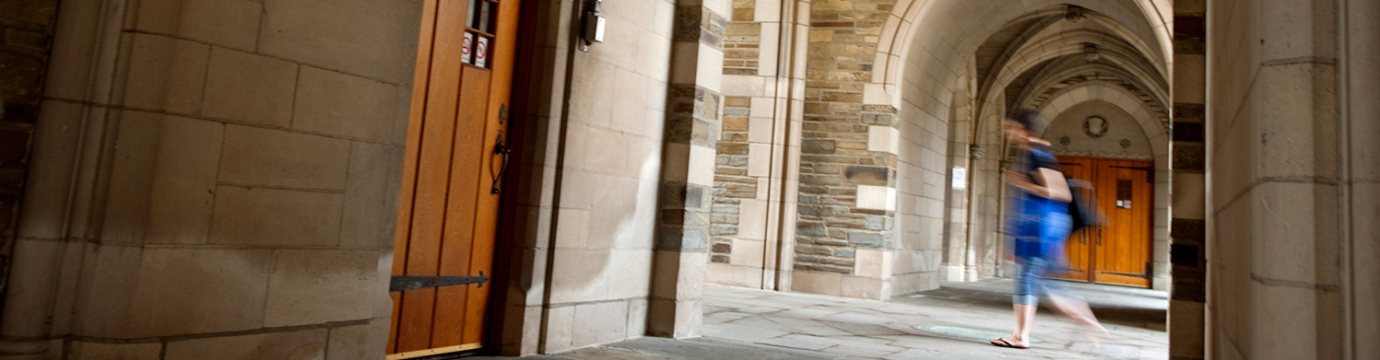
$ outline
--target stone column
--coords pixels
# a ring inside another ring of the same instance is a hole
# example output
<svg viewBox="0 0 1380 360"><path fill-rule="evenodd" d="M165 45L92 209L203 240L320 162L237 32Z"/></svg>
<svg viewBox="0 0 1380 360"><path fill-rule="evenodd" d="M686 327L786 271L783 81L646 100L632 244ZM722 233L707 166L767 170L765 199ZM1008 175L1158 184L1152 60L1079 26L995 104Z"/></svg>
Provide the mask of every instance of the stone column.
<svg viewBox="0 0 1380 360"><path fill-rule="evenodd" d="M1204 309L1207 266L1205 243L1205 186L1204 127L1206 34L1203 2L1178 0L1175 5L1174 35L1172 157L1172 207L1170 256L1172 285L1168 319L1171 356L1176 359L1200 359L1204 357L1203 347Z"/></svg>
<svg viewBox="0 0 1380 360"><path fill-rule="evenodd" d="M561 352L571 346L569 332L561 332L560 340L547 339L554 336L546 328L553 242L557 220L556 199L560 176L560 156L564 144L562 136L571 58L577 41L572 34L578 23L578 0L542 1L540 6L529 6L524 9L521 21L534 24L526 28L533 40L529 48L520 49L530 54L530 61L518 62L516 81L513 91L513 103L527 106L513 106L513 143L518 144L516 164L510 173L515 184L509 192L517 197L511 213L513 226L508 235L512 241L511 247L499 247L499 264L507 264L507 279L495 278L495 306L502 306L495 318L501 328L500 353L505 356L525 356L541 352L548 347ZM564 346L550 346L554 343L564 343Z"/></svg>
<svg viewBox="0 0 1380 360"><path fill-rule="evenodd" d="M728 0L678 0L676 4L664 143L660 207L648 317L647 333L654 336L684 338L699 336L702 322L704 277L711 234L711 213L717 138L720 126L722 72L724 55L722 45L727 14L732 10Z"/></svg>
<svg viewBox="0 0 1380 360"><path fill-rule="evenodd" d="M1345 337L1347 347L1343 352L1344 358L1361 359L1380 353L1380 343L1373 340L1380 337L1380 308L1374 307L1375 299L1380 299L1380 261L1376 261L1380 247L1380 218L1380 145L1380 103L1375 100L1380 91L1380 2L1361 0L1342 0L1340 6L1344 27L1338 30L1341 40L1340 48L1344 53L1339 64L1341 119L1338 145L1342 150L1342 205L1339 216L1342 226L1342 236L1348 247L1342 254L1347 254L1344 283L1351 287L1344 302L1349 320L1342 326L1350 333Z"/></svg>
<svg viewBox="0 0 1380 360"><path fill-rule="evenodd" d="M1339 359L1345 355L1345 339L1352 333L1347 324L1344 292L1353 291L1342 258L1349 253L1339 230L1343 215L1338 140L1352 134L1340 132L1338 101L1338 44L1338 1L1210 1L1208 10L1208 67L1207 122L1208 220L1208 358L1293 359ZM1373 298L1356 306L1373 308ZM1373 353L1355 354L1358 358L1372 357ZM1373 342L1372 338L1356 338L1357 342ZM1371 278L1356 277L1354 281L1375 281ZM1360 96L1370 102L1374 94ZM1374 262L1373 252L1364 261Z"/></svg>
<svg viewBox="0 0 1380 360"><path fill-rule="evenodd" d="M776 290L789 290L790 265L793 258L798 166L786 165L799 160L799 138L802 98L793 96L793 89L804 89L805 42L808 35L809 3L786 0L734 0L733 17L726 27L723 89L725 109L716 165L711 253L707 280L712 283Z"/></svg>
<svg viewBox="0 0 1380 360"><path fill-rule="evenodd" d="M977 161L972 161L971 144L973 140L970 127L974 109L974 89L970 88L974 70L973 61L967 67L969 73L958 81L959 87L953 93L951 121L948 133L948 155L945 162L948 169L945 173L944 188L947 193L945 199L944 251L943 256L944 265L940 270L942 279L948 281L974 281L978 279L976 263L978 249L970 232L975 229L970 221L971 207L970 189L972 173Z"/></svg>
<svg viewBox="0 0 1380 360"><path fill-rule="evenodd" d="M587 45L576 37L593 1L581 0L537 1L526 7L522 25L532 37L531 47L519 52L533 54L530 61L521 61L514 102L520 133L516 191L508 274L503 301L503 354L515 356L556 353L646 335L658 223L666 113L676 7L670 0L603 0L600 14L608 29L602 42Z"/></svg>
<svg viewBox="0 0 1380 360"><path fill-rule="evenodd" d="M868 81L874 78L874 67L882 63L875 55L894 2L886 0L816 2L811 5L807 80L803 95L804 100L800 164L800 189L791 290L828 295L885 300L891 295L894 281L892 263L898 249L912 250L922 237L905 235L897 230L898 210L909 204L900 193L910 190L917 194L922 192L924 178L902 179L899 155L903 148L900 128L904 122L898 114L894 95L883 84ZM931 236L937 246L941 225L936 220ZM941 190L943 180L932 177L928 181L934 190ZM926 209L943 212L941 200ZM942 159L932 155L931 159L942 164ZM941 149L948 144L934 144Z"/></svg>

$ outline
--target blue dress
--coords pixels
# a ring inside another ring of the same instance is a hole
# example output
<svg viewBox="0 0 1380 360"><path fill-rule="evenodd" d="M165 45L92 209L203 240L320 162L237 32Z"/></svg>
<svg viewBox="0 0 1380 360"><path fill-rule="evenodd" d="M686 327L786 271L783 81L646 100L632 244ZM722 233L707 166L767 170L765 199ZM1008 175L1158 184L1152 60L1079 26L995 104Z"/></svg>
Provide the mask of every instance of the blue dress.
<svg viewBox="0 0 1380 360"><path fill-rule="evenodd" d="M1037 305L1039 294L1048 292L1065 293L1057 286L1047 286L1040 280L1046 272L1063 266L1064 243L1071 230L1072 219L1068 212L1068 203L1042 197L1020 190L1021 194L1015 198L1010 226L1014 239L1014 252L1021 267L1015 279L1015 290L1013 294L1013 304ZM1057 160L1048 152L1047 148L1036 148L1028 150L1022 173L1033 179L1042 167L1059 171Z"/></svg>
<svg viewBox="0 0 1380 360"><path fill-rule="evenodd" d="M1064 242L1069 234L1072 222L1068 212L1068 203L1034 195L1022 190L1015 202L1017 207L1012 220L1015 240L1014 252L1018 258L1045 257L1062 258L1064 251ZM1043 149L1034 148L1029 150L1024 173L1034 181L1039 169L1046 168L1059 171L1058 163L1055 157Z"/></svg>

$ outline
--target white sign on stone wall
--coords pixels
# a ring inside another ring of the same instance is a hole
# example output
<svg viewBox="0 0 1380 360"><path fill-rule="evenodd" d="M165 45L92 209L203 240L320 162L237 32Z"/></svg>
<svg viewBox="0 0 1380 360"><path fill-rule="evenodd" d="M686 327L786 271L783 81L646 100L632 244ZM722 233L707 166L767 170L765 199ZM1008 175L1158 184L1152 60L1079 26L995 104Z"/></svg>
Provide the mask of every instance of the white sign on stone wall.
<svg viewBox="0 0 1380 360"><path fill-rule="evenodd" d="M952 188L957 189L966 189L966 168L955 167L952 172Z"/></svg>

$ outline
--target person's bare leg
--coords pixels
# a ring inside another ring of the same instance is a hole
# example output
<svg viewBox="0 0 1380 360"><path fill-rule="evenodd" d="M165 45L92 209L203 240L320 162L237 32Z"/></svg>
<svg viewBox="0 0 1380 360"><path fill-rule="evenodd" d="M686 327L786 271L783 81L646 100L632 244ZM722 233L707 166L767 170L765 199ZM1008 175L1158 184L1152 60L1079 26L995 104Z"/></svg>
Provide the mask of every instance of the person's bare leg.
<svg viewBox="0 0 1380 360"><path fill-rule="evenodd" d="M1016 335L1018 340L1024 345L1028 345L1029 343L1030 332L1037 309L1037 305L1014 305L1017 316L1017 323L1018 325Z"/></svg>
<svg viewBox="0 0 1380 360"><path fill-rule="evenodd" d="M1002 338L1001 339L1006 341L1015 346L1024 347L1029 347L1029 335L1037 308L1035 305L1013 304L1013 311L1016 317L1016 328L1012 335Z"/></svg>
<svg viewBox="0 0 1380 360"><path fill-rule="evenodd" d="M1049 297L1051 307L1073 320L1079 323L1089 327L1096 331L1103 333L1108 332L1098 321L1087 303L1073 298L1051 294Z"/></svg>
<svg viewBox="0 0 1380 360"><path fill-rule="evenodd" d="M1100 324L1091 310L1087 303L1074 298L1050 294L1049 298L1051 307L1068 318L1089 328L1094 334L1088 335L1087 338L1094 348L1100 347L1101 337L1109 332Z"/></svg>

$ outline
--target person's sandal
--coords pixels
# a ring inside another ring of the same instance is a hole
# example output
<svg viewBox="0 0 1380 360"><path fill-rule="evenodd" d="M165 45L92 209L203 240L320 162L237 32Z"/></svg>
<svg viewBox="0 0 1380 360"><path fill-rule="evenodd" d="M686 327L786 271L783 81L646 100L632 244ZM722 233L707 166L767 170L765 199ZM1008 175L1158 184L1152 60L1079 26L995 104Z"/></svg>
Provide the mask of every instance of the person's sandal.
<svg viewBox="0 0 1380 360"><path fill-rule="evenodd" d="M993 339L990 343L995 346L1001 347L1021 349L1029 349L1029 346L1019 346L1011 343L1001 338Z"/></svg>

